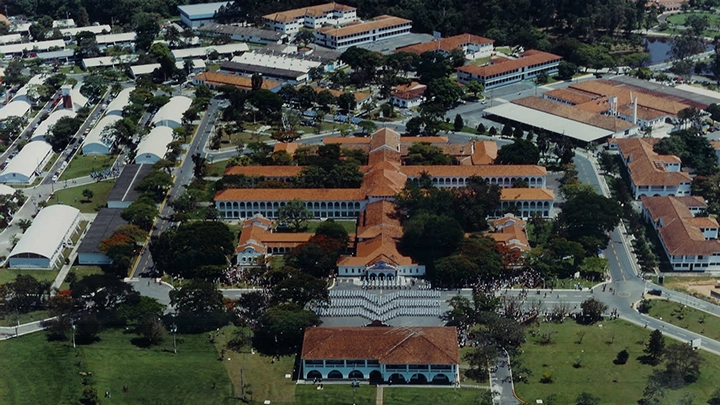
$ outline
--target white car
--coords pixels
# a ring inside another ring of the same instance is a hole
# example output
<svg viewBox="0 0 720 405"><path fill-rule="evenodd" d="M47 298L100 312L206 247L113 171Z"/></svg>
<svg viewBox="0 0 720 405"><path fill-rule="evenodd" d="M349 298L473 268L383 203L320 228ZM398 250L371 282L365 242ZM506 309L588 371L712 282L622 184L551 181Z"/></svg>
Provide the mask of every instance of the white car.
<svg viewBox="0 0 720 405"><path fill-rule="evenodd" d="M58 180L58 176L56 173L54 176L53 174L52 181L55 182Z"/></svg>

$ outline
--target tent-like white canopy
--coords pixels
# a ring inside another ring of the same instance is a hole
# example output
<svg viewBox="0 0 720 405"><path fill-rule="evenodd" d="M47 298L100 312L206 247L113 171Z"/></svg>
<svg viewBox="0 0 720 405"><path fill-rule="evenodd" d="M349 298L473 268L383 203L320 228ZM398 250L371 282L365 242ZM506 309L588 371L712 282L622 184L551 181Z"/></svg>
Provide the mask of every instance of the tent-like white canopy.
<svg viewBox="0 0 720 405"><path fill-rule="evenodd" d="M15 158L9 161L6 167L0 174L0 183L30 183L35 176L35 171L41 169L40 167L52 152L52 148L49 143L42 141L33 141L24 146Z"/></svg>
<svg viewBox="0 0 720 405"><path fill-rule="evenodd" d="M110 102L105 112L106 115L110 115L112 114L120 116L122 113L123 108L130 104L129 100L130 94L136 87L131 87L123 90L119 92L117 96Z"/></svg>
<svg viewBox="0 0 720 405"><path fill-rule="evenodd" d="M15 189L11 187L6 185L0 184L0 195L11 195L15 194L16 190Z"/></svg>
<svg viewBox="0 0 720 405"><path fill-rule="evenodd" d="M4 120L12 116L23 117L30 110L31 106L24 98L19 100L14 100L12 101L4 107L0 109L0 120Z"/></svg>
<svg viewBox="0 0 720 405"><path fill-rule="evenodd" d="M108 135L106 128L122 118L120 115L105 115L88 134L85 139L82 146L83 154L88 155L105 155L110 154L112 146L114 142L114 137Z"/></svg>
<svg viewBox="0 0 720 405"><path fill-rule="evenodd" d="M192 103L190 98L183 96L176 96L171 98L169 102L160 108L152 119L152 123L156 126L167 126L173 128L179 127L182 123L182 116Z"/></svg>
<svg viewBox="0 0 720 405"><path fill-rule="evenodd" d="M63 244L74 232L79 223L80 211L74 207L60 204L47 207L41 210L33 221L31 226L27 229L8 257L12 267L14 258L19 262L15 267L22 267L22 259L47 259L51 267L62 251ZM37 267L32 265L29 267Z"/></svg>
<svg viewBox="0 0 720 405"><path fill-rule="evenodd" d="M135 161L136 164L153 164L164 157L167 151L167 145L173 141L173 129L166 126L162 126L152 129L148 135L144 137L138 146L137 149Z"/></svg>
<svg viewBox="0 0 720 405"><path fill-rule="evenodd" d="M33 133L31 137L31 141L39 140L43 140L50 132L51 127L55 125L62 117L75 117L76 113L69 109L55 110L49 117L40 123Z"/></svg>

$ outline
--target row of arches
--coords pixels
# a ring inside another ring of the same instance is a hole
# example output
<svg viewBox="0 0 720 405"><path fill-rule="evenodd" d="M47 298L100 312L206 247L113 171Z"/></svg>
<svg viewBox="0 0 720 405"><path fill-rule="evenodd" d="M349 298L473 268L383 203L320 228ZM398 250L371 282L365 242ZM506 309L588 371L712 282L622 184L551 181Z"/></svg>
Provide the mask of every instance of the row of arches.
<svg viewBox="0 0 720 405"><path fill-rule="evenodd" d="M263 201L257 202L246 202L240 201L230 202L220 201L218 204L218 209L223 210L275 210L288 204L288 201L283 201L267 202ZM344 201L324 202L305 202L305 206L310 210L324 210L328 209L335 210L343 210L352 209L359 210L361 207L361 203L357 201Z"/></svg>
<svg viewBox="0 0 720 405"><path fill-rule="evenodd" d="M486 177L485 179L492 185L499 185L505 187L511 187L516 180L522 180L526 182L529 187L544 187L544 179L541 177L528 177L510 176L508 177ZM431 177L434 186L457 187L462 187L466 186L469 177ZM413 178L412 180L417 183L421 179L417 178Z"/></svg>
<svg viewBox="0 0 720 405"><path fill-rule="evenodd" d="M278 218L278 214L276 210L264 210L242 211L227 209L219 209L224 218L236 219L245 218L249 218L258 214L266 218ZM357 218L359 211L354 210L346 211L324 210L322 211L311 211L315 218L329 218L352 219Z"/></svg>
<svg viewBox="0 0 720 405"><path fill-rule="evenodd" d="M355 379L362 380L367 378L371 383L390 382L394 384L450 384L451 381L448 375L441 373L435 375L429 380L425 374L421 373L415 373L411 375L409 379L400 373L391 374L387 380L384 379L381 372L376 370L370 372L368 376L358 370L354 370L350 372L346 376L341 372L337 370L330 371L327 375L327 377L323 377L322 373L316 370L312 370L307 373L306 380L312 380L325 378L330 380L347 379Z"/></svg>

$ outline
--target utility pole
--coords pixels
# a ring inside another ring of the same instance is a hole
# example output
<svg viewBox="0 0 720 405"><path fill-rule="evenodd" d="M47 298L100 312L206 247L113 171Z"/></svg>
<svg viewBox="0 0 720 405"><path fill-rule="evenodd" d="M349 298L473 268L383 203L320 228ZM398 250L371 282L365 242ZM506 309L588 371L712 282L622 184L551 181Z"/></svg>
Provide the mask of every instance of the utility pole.
<svg viewBox="0 0 720 405"><path fill-rule="evenodd" d="M73 348L76 348L75 331L76 333L76 325L75 325L73 320L71 318L72 332L72 338Z"/></svg>
<svg viewBox="0 0 720 405"><path fill-rule="evenodd" d="M242 367L240 371L241 387L241 400L245 401L245 391L244 380L243 371Z"/></svg>

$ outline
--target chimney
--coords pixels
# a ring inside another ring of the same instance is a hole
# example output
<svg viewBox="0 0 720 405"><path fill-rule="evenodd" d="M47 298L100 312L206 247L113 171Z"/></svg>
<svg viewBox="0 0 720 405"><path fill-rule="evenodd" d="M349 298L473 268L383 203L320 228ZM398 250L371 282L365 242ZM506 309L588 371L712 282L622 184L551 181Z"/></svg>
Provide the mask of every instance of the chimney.
<svg viewBox="0 0 720 405"><path fill-rule="evenodd" d="M637 124L637 103L638 101L636 96L633 101L633 124Z"/></svg>
<svg viewBox="0 0 720 405"><path fill-rule="evenodd" d="M63 108L69 109L73 109L73 105L71 97L71 92L72 86L70 85L63 85L61 88L61 93L63 101Z"/></svg>

